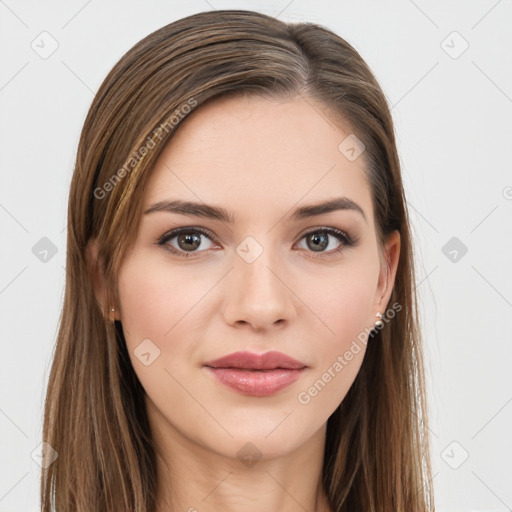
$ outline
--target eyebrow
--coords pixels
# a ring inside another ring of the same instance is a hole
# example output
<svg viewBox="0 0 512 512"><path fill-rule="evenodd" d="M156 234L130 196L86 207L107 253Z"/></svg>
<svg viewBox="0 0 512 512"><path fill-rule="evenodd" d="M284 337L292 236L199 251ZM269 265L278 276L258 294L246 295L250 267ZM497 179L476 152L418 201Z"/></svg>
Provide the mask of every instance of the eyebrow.
<svg viewBox="0 0 512 512"><path fill-rule="evenodd" d="M235 215L221 207L200 203L178 200L165 200L152 204L143 214L149 214L155 212L166 212L198 217L216 219L231 224L235 222ZM364 211L359 205L349 198L345 197L340 197L316 204L301 207L294 210L290 217L290 220L297 221L341 210L352 210L360 213L366 222L367 221Z"/></svg>

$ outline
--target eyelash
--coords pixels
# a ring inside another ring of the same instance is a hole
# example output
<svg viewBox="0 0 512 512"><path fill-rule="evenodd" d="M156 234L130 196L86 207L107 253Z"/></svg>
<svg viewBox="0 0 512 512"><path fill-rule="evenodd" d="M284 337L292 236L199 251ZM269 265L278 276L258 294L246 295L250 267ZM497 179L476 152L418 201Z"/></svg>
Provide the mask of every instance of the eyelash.
<svg viewBox="0 0 512 512"><path fill-rule="evenodd" d="M154 244L162 247L166 250L180 257L186 258L198 253L206 251L188 252L178 250L171 246L167 245L168 242L181 234L201 234L213 241L214 238L210 232L202 228L188 227L181 227L173 230L161 236ZM301 240L312 234L321 233L327 233L336 238L342 243L338 248L328 252L322 252L317 255L312 256L312 258L324 258L336 255L342 252L347 248L356 247L359 238L353 238L344 232L334 228L324 227L317 228L306 233L301 237Z"/></svg>

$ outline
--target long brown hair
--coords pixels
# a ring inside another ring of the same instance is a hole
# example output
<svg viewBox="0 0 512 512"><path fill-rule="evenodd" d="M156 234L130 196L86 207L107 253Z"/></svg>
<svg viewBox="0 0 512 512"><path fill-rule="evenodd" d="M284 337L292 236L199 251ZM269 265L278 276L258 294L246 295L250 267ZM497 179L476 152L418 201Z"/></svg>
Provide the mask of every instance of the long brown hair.
<svg viewBox="0 0 512 512"><path fill-rule="evenodd" d="M117 276L124 255L137 236L144 187L156 158L179 127L181 121L193 109L224 95L249 94L270 98L309 97L325 107L322 114L339 123L347 123L365 146L365 170L371 191L379 243L396 228L401 234L400 258L390 303L402 306L400 312L370 340L359 374L343 401L328 420L322 482L333 512L422 512L434 510L429 453L423 360L416 300L411 235L391 115L384 94L366 63L350 44L326 28L312 23L285 23L264 14L241 10L221 10L196 14L169 24L147 36L127 52L109 73L96 94L82 130L69 196L67 238L67 271L64 302L45 404L43 439L58 453L58 458L42 472L41 489L42 511L113 512L154 512L157 481L155 451L144 403L144 391L130 362L120 322L107 322L94 293L85 247L92 238L97 240L109 297L103 306L118 303Z"/></svg>

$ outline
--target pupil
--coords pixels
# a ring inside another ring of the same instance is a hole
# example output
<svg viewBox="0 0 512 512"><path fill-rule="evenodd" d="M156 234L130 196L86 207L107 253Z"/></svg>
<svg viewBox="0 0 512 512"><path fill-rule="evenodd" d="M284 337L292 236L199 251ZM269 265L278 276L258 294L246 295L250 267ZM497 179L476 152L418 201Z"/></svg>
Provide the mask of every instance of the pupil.
<svg viewBox="0 0 512 512"><path fill-rule="evenodd" d="M192 245L192 249L196 249L199 247L200 243L200 237L196 235L186 234L182 235L180 235L179 240L180 246L181 248L181 242L185 242L188 243L192 241L193 247ZM195 239L195 245L193 239ZM190 244L188 247L191 248ZM186 249L186 245L184 248Z"/></svg>
<svg viewBox="0 0 512 512"><path fill-rule="evenodd" d="M319 234L314 234L312 235L311 235L310 239L314 241L314 245L313 249L315 250L320 247L320 249L325 249L328 245L327 237L325 234L317 235ZM323 238L323 243L318 239Z"/></svg>

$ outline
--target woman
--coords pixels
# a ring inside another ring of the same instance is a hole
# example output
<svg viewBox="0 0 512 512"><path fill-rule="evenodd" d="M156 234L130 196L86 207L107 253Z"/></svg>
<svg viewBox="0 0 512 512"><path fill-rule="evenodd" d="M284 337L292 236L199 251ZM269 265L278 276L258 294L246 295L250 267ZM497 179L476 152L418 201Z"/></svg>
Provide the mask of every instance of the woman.
<svg viewBox="0 0 512 512"><path fill-rule="evenodd" d="M266 510L422 512L433 509L420 331L417 318L411 237L391 116L382 91L364 61L348 43L325 28L310 23L288 24L254 11L228 10L201 13L173 22L141 40L114 66L96 95L82 131L70 193L65 299L45 407L44 439L59 455L42 473L42 510L99 511Z"/></svg>

